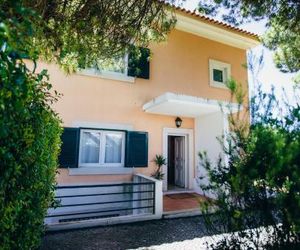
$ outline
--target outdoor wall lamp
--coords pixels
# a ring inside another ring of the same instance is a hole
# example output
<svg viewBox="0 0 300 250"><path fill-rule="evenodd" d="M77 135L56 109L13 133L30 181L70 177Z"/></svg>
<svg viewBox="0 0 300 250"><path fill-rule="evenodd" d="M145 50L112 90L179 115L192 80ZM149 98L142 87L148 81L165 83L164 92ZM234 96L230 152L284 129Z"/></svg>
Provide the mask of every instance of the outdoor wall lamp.
<svg viewBox="0 0 300 250"><path fill-rule="evenodd" d="M175 123L177 128L181 127L182 121L183 120L179 117L178 116L175 120Z"/></svg>

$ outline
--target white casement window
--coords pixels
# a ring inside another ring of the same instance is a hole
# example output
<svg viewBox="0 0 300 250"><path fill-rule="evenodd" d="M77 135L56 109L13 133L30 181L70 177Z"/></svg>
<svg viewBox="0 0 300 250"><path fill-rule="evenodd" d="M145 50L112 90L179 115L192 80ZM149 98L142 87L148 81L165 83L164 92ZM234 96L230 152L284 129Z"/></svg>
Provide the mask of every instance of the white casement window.
<svg viewBox="0 0 300 250"><path fill-rule="evenodd" d="M130 82L134 82L135 77L128 76L128 53L125 53L127 54L121 56L110 59L102 60L97 61L92 68L81 69L80 73L86 75L93 76L97 76L103 78L117 80L125 81Z"/></svg>
<svg viewBox="0 0 300 250"><path fill-rule="evenodd" d="M209 59L209 67L210 81L210 85L214 87L227 88L226 85L227 81L230 79L231 75L231 65L227 63L222 62L215 60Z"/></svg>
<svg viewBox="0 0 300 250"><path fill-rule="evenodd" d="M79 166L84 167L111 167L109 166L118 167L124 167L125 151L125 132L119 131L98 130L92 129L81 129L80 133L79 160Z"/></svg>
<svg viewBox="0 0 300 250"><path fill-rule="evenodd" d="M127 76L128 70L128 54L126 53L125 55L107 60L102 61L98 61L95 66L95 69L99 71L100 73L105 74L125 75Z"/></svg>

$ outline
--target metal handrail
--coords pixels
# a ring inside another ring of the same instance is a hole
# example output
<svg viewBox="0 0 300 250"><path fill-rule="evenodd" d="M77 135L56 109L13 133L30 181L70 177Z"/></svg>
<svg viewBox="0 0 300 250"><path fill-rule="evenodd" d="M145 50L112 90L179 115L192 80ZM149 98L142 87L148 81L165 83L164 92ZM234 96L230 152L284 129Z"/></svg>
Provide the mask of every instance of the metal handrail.
<svg viewBox="0 0 300 250"><path fill-rule="evenodd" d="M143 193L153 193L152 189L151 191L142 191L126 192L128 191L124 192L120 192L108 193L92 194L75 195L58 196L54 197L57 198L66 198L83 197L94 196L111 195L126 194Z"/></svg>
<svg viewBox="0 0 300 250"><path fill-rule="evenodd" d="M82 185L72 185L60 186L56 186L56 189L60 189L77 188L90 188L103 187L120 186L127 186L144 185L151 185L155 183L151 182L141 182L139 183L125 183L107 184L100 184Z"/></svg>
<svg viewBox="0 0 300 250"><path fill-rule="evenodd" d="M102 202L86 203L72 204L68 204L60 206L62 207L67 207L80 206L95 205L112 204L116 203L131 202L143 201L150 200L154 200L154 198L147 198L143 199L139 199L123 200L114 201Z"/></svg>

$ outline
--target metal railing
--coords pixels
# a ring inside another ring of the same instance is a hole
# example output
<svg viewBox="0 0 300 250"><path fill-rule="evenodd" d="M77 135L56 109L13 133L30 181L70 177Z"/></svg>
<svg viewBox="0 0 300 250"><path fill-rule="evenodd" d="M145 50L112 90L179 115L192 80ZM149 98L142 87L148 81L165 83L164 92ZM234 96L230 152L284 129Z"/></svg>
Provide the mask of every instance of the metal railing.
<svg viewBox="0 0 300 250"><path fill-rule="evenodd" d="M71 221L86 220L98 218L107 218L125 215L148 214L155 214L155 183L150 181L137 181L139 182L110 184L83 185L57 186L55 199L59 204L57 208L50 208L45 219L46 224L57 223Z"/></svg>

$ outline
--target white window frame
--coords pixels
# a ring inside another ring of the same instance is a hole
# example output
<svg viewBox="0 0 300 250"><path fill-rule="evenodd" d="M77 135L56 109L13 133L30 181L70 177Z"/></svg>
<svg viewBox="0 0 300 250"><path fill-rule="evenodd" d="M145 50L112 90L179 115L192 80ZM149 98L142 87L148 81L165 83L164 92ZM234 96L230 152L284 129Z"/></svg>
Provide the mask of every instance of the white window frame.
<svg viewBox="0 0 300 250"><path fill-rule="evenodd" d="M123 131L108 130L94 129L80 129L80 133L79 154L79 167L124 167L125 157L125 132ZM99 159L99 163L82 163L81 160L82 151L83 135L84 132L95 132L100 133L100 144ZM121 134L122 136L121 160L121 163L105 163L105 153L106 135L108 134Z"/></svg>
<svg viewBox="0 0 300 250"><path fill-rule="evenodd" d="M112 71L106 70L95 70L98 71L102 74L105 75L105 74L110 75L118 75L127 76L128 72L128 53L125 53L124 57L123 55L124 64L125 66L124 71L123 73L119 72Z"/></svg>
<svg viewBox="0 0 300 250"><path fill-rule="evenodd" d="M231 77L231 65L227 63L211 59L209 59L209 68L210 82L210 86L215 87L227 89L226 83ZM223 82L214 81L213 75L213 71L214 69L221 70L223 73Z"/></svg>
<svg viewBox="0 0 300 250"><path fill-rule="evenodd" d="M125 68L123 73L105 70L101 70L93 68L88 68L80 70L79 74L83 75L99 77L101 78L115 80L124 81L133 83L135 81L135 77L129 76L128 75L128 66L129 54L125 52L124 59Z"/></svg>

